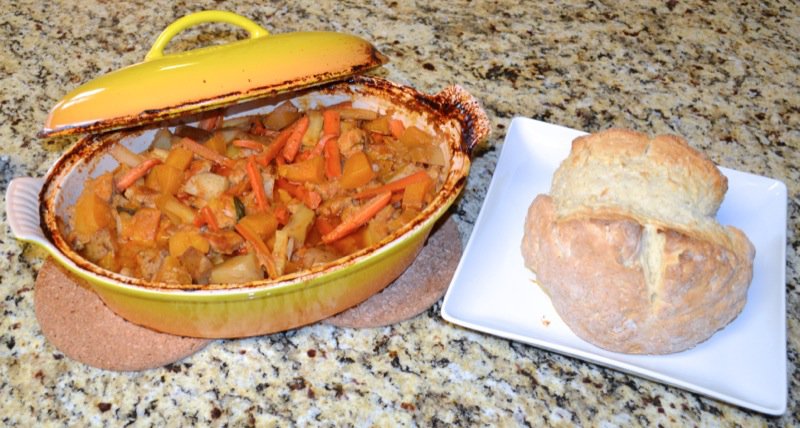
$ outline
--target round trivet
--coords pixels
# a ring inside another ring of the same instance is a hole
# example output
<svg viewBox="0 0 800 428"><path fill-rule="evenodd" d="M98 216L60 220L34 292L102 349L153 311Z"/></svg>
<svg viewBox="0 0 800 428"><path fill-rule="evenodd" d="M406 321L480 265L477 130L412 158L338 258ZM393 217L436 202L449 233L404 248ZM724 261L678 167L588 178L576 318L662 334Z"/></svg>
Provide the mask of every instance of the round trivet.
<svg viewBox="0 0 800 428"><path fill-rule="evenodd" d="M133 371L164 366L184 358L204 348L211 340L176 336L157 332L126 321L107 308L98 295L93 292L85 281L75 276L51 259L47 259L38 274L34 290L35 313L44 335L50 343L70 358L98 368L120 371ZM385 326L411 318L425 311L443 295L456 268L462 252L458 230L454 220L449 219L434 229L417 258L404 273L382 291L356 306L322 322L340 327L365 328Z"/></svg>
<svg viewBox="0 0 800 428"><path fill-rule="evenodd" d="M206 339L189 338L161 333L131 323L118 316L106 306L98 295L89 289L85 281L74 276L52 259L46 259L35 281L34 296L35 314L44 335L50 343L67 356L88 365L103 369L121 371L134 371L164 366L182 359L204 348L210 341Z"/></svg>
<svg viewBox="0 0 800 428"><path fill-rule="evenodd" d="M404 273L382 291L356 306L321 322L339 327L360 328L371 328L385 326L409 319L425 311L443 295L447 288L458 264L462 251L459 233L455 221L450 218L433 230L417 258Z"/></svg>

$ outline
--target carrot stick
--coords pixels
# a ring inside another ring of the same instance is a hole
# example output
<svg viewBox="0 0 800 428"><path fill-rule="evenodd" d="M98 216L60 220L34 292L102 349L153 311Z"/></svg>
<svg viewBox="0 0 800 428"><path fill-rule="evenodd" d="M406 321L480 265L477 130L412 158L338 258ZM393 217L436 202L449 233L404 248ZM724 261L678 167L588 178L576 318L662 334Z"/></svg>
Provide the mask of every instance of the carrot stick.
<svg viewBox="0 0 800 428"><path fill-rule="evenodd" d="M275 159L284 147L289 138L292 134L294 130L294 125L290 125L280 132L273 142L267 148L263 153L256 158L257 162L266 167L273 159Z"/></svg>
<svg viewBox="0 0 800 428"><path fill-rule="evenodd" d="M264 150L265 146L261 143L255 140L237 139L238 140L233 140L231 144L237 147L249 149L254 150L260 152Z"/></svg>
<svg viewBox="0 0 800 428"><path fill-rule="evenodd" d="M224 193L231 196L238 196L244 193L250 186L250 179L244 179L236 184L228 188Z"/></svg>
<svg viewBox="0 0 800 428"><path fill-rule="evenodd" d="M147 174L149 170L157 165L162 163L160 159L152 158L144 161L124 174L118 181L116 185L119 190L123 191L135 183L140 178Z"/></svg>
<svg viewBox="0 0 800 428"><path fill-rule="evenodd" d="M265 267L270 278L274 278L278 276L277 270L273 259L271 253L266 245L261 238L244 224L238 223L234 227L237 232L254 247L258 259L260 264Z"/></svg>
<svg viewBox="0 0 800 428"><path fill-rule="evenodd" d="M424 171L419 171L381 186L366 189L354 195L354 198L359 199L367 198L387 191L392 192L398 191L403 189L409 185L419 181L424 180L427 173Z"/></svg>
<svg viewBox="0 0 800 428"><path fill-rule="evenodd" d="M321 195L317 192L308 190L304 186L290 183L287 179L280 178L276 180L275 184L277 188L286 190L289 194L303 202L307 206L312 209L318 208L322 200Z"/></svg>
<svg viewBox="0 0 800 428"><path fill-rule="evenodd" d="M403 122L397 119L391 119L389 122L389 129L392 136L399 139L405 130Z"/></svg>
<svg viewBox="0 0 800 428"><path fill-rule="evenodd" d="M310 121L308 116L304 116L298 120L293 130L291 135L287 141L282 153L285 160L291 162L294 158L299 150L302 140L302 138L308 128Z"/></svg>
<svg viewBox="0 0 800 428"><path fill-rule="evenodd" d="M218 164L226 166L230 165L233 161L231 159L207 147L202 145L187 137L185 137L179 141L179 145L206 159Z"/></svg>
<svg viewBox="0 0 800 428"><path fill-rule="evenodd" d="M340 116L338 110L328 109L323 112L323 135L329 135L340 136Z"/></svg>
<svg viewBox="0 0 800 428"><path fill-rule="evenodd" d="M302 152L299 154L296 160L304 160L315 156L322 155L326 144L330 140L336 140L337 136L329 134L323 134L318 143L314 147L313 149Z"/></svg>
<svg viewBox="0 0 800 428"><path fill-rule="evenodd" d="M254 194L256 198L258 207L261 212L266 211L268 207L268 203L263 185L263 179L252 155L247 163L246 169Z"/></svg>
<svg viewBox="0 0 800 428"><path fill-rule="evenodd" d="M324 234L322 237L323 242L328 243L338 240L353 232L361 226L365 224L383 208L388 204L393 194L389 191L380 194L365 204L361 209L345 220L328 233Z"/></svg>
<svg viewBox="0 0 800 428"><path fill-rule="evenodd" d="M328 233L332 231L335 227L331 219L327 216L321 215L316 218L315 222L315 226L318 232L323 235Z"/></svg>
<svg viewBox="0 0 800 428"><path fill-rule="evenodd" d="M340 177L342 173L341 158L336 138L327 140L323 149L325 164L325 172L328 180Z"/></svg>
<svg viewBox="0 0 800 428"><path fill-rule="evenodd" d="M215 217L213 213L209 207L205 205L200 211L201 216L205 219L205 223L209 226L209 229L213 232L218 232L220 229Z"/></svg>

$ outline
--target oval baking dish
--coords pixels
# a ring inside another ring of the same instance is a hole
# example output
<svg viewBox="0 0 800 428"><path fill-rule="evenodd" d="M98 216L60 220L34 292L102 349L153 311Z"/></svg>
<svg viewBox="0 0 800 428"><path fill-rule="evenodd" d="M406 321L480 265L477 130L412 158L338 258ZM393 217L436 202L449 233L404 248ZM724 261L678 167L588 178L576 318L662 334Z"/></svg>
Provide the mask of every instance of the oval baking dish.
<svg viewBox="0 0 800 428"><path fill-rule="evenodd" d="M133 129L92 134L83 138L59 159L44 178L18 178L11 181L7 193L7 213L12 232L18 238L44 247L52 257L74 273L85 279L112 310L129 321L163 332L193 337L224 338L259 335L289 329L326 318L361 302L391 283L414 259L433 226L458 196L465 183L470 164L469 152L489 135L488 119L473 97L456 85L432 96L382 79L362 76L346 76L335 80L319 77L288 88L261 90L259 96L247 95L233 101L206 98L189 116L171 106L163 109L150 109L148 118L136 115L82 124L84 130L117 129L121 123L138 126ZM60 223L67 220L86 180L114 169L118 164L107 151L113 144L122 144L135 153L145 150L159 128L148 122L157 119L170 119L161 126L195 123L202 118L202 110L225 108L225 118L267 113L288 99L303 109L325 107L349 101L356 107L382 112L391 111L408 126L414 125L436 136L447 159L446 176L442 188L418 216L376 244L335 261L273 279L240 284L197 285L176 289L167 285L125 276L101 268L87 261L69 246L61 232Z"/></svg>

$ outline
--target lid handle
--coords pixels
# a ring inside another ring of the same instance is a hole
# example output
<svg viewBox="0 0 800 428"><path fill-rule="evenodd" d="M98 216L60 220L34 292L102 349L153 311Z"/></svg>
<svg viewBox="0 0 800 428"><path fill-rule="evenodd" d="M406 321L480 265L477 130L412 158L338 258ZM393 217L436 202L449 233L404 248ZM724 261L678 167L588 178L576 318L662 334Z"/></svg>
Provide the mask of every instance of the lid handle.
<svg viewBox="0 0 800 428"><path fill-rule="evenodd" d="M160 58L164 56L163 51L172 38L182 31L188 28L202 23L219 22L226 23L240 27L248 32L251 38L256 38L269 35L268 31L253 21L240 15L231 12L223 11L214 10L197 12L183 17L175 21L166 28L158 37L150 50L145 57L145 61L148 61Z"/></svg>

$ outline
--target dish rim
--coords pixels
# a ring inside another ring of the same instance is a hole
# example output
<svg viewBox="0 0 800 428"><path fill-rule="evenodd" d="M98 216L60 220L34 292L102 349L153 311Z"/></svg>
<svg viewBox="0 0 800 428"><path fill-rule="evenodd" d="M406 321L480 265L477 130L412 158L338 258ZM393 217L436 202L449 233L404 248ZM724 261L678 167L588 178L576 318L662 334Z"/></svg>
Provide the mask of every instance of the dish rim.
<svg viewBox="0 0 800 428"><path fill-rule="evenodd" d="M81 266L55 242L50 232L55 218L48 220L47 211L57 208L58 202L49 202L45 196L50 189L60 194L62 183L58 182L72 173L78 162L73 154L90 140L109 138L115 133L91 135L85 137L65 152L47 172L41 194L39 211L42 227L46 239L54 248L46 248L54 256L73 272L93 282L118 289L132 295L194 298L198 297L237 296L248 299L261 295L270 295L289 292L315 284L319 285L349 273L371 259L378 261L396 248L421 233L429 223L436 221L452 204L463 189L470 169L469 147L464 147L464 140L480 140L488 135L488 129L482 129L488 120L477 102L465 91L459 87L448 87L435 94L422 93L412 87L376 77L355 76L348 79L325 84L276 98L293 99L311 94L337 94L355 98L362 97L381 97L390 104L409 111L412 116L435 118L444 121L433 126L452 127L453 136L446 139L450 152L448 170L442 189L417 217L374 246L349 255L328 264L288 275L279 281L265 280L236 287L208 289L194 288L190 289L168 288L135 284L138 280L126 281L121 275L111 272L101 274ZM463 101L470 113L478 115L473 130L472 123L460 122L456 114L469 115L460 110L463 106L447 104ZM56 166L66 163L71 154L73 161L59 173ZM264 103L275 98L269 97L256 102ZM449 99L460 96L464 98L459 100ZM468 105L471 100L475 106ZM454 138L461 141L449 141Z"/></svg>

